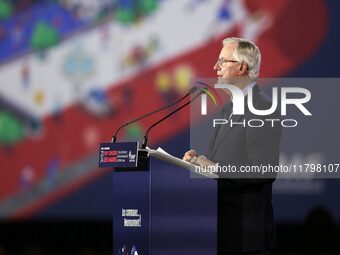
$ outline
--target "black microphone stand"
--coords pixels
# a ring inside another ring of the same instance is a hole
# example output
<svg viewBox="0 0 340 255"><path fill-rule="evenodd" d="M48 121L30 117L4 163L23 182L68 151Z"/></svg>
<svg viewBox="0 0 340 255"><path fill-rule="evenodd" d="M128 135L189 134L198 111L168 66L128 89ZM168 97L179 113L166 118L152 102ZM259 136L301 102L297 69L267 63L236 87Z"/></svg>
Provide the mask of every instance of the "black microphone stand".
<svg viewBox="0 0 340 255"><path fill-rule="evenodd" d="M148 135L152 128L153 128L159 124L164 120L168 118L180 110L188 105L192 102L202 94L206 92L203 90L201 90L199 94L198 94L192 99L177 109L168 114L164 117L149 127L144 137L143 142L141 149L145 149L147 144L148 139Z"/></svg>
<svg viewBox="0 0 340 255"><path fill-rule="evenodd" d="M168 105L160 108L152 112L139 117L135 119L124 124L117 129L112 138L112 143L115 143L116 141L117 135L120 130L125 127L133 123L149 116L158 112L162 110L170 107L180 102L190 95L190 94L194 93L197 89L197 87L192 87L188 93L181 98L176 101L175 102Z"/></svg>

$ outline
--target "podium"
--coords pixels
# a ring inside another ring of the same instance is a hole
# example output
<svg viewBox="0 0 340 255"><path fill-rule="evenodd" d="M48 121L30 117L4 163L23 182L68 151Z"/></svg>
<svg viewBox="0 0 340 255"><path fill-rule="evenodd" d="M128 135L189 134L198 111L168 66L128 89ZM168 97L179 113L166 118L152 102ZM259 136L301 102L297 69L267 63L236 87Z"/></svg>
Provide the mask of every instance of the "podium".
<svg viewBox="0 0 340 255"><path fill-rule="evenodd" d="M115 168L113 172L113 255L147 254L151 254L150 244L151 240L151 165L150 158L147 152L143 151L138 151L138 162L142 162L139 166L131 168Z"/></svg>
<svg viewBox="0 0 340 255"><path fill-rule="evenodd" d="M195 166L191 164L168 154L159 148L158 150L147 149L143 150L138 150L138 163L137 167L125 168L115 168L113 174L113 241L114 255L133 255L137 254L141 255L148 254L152 254L151 245L151 221L152 175L152 157L157 158L170 164L176 165L187 169L194 172ZM216 178L215 174L207 177Z"/></svg>

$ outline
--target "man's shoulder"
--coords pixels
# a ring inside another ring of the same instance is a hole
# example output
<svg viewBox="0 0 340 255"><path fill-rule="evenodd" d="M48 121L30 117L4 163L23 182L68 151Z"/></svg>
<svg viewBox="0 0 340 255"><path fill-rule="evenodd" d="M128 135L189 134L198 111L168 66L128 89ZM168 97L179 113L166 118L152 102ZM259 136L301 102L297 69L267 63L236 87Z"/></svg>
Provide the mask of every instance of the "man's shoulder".
<svg viewBox="0 0 340 255"><path fill-rule="evenodd" d="M263 106L263 109L266 109L272 105L272 99L270 98L268 94L267 94L262 90L257 86L259 85L255 85L253 89L253 98L252 96L253 106L257 108L257 109L261 109Z"/></svg>
<svg viewBox="0 0 340 255"><path fill-rule="evenodd" d="M273 104L276 104L276 108L271 114L267 115L256 115L248 110L250 109L248 107L247 109L247 114L248 118L272 118L279 119L281 114L280 113L280 108L278 104L278 102L273 102L271 97L256 85L254 88L252 99L252 106L257 110L268 110L272 108Z"/></svg>

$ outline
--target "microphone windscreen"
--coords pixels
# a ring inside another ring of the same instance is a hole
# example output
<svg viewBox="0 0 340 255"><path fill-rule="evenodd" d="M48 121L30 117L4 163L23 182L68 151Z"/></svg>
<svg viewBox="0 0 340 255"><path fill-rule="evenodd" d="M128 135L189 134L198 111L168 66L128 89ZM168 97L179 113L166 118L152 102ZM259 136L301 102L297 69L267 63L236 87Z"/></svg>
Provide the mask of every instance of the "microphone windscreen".
<svg viewBox="0 0 340 255"><path fill-rule="evenodd" d="M192 87L189 91L190 95L191 94L197 91L198 88L196 87Z"/></svg>

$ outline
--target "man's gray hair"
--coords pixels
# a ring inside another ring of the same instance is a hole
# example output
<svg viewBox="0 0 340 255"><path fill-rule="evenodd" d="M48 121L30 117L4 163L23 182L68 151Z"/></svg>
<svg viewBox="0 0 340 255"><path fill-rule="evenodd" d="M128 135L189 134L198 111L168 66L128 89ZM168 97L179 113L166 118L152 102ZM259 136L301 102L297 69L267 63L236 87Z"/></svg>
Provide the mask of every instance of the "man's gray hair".
<svg viewBox="0 0 340 255"><path fill-rule="evenodd" d="M251 41L243 38L231 37L223 40L223 46L230 43L238 43L238 47L234 50L233 55L234 60L241 62L245 62L248 66L248 70L250 79L252 80L256 80L259 76L261 60L261 54L259 48Z"/></svg>

